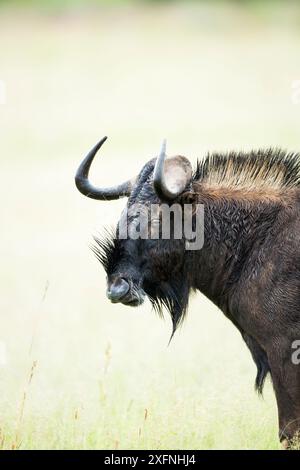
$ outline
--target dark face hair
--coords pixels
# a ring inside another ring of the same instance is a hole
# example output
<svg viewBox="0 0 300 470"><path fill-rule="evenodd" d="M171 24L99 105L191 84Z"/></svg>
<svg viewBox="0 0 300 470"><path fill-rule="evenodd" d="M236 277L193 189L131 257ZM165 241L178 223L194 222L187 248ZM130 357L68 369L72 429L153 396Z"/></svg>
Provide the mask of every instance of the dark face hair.
<svg viewBox="0 0 300 470"><path fill-rule="evenodd" d="M185 266L185 247L183 239L174 239L171 232L171 240L165 240L160 238L155 240L138 238L134 240L130 238L124 239L119 239L119 223L115 232L107 230L103 238L95 238L95 243L92 249L106 271L107 277L107 295L112 302L120 302L125 305L136 306L141 305L146 295L152 304L153 308L161 315L164 307L170 312L173 324L173 333L183 318L187 308L189 293L190 289ZM127 203L127 209L130 214L128 221L134 223L135 213L129 210L135 205L140 204L147 208L152 204L160 204L161 202L153 188L153 175L155 160L151 160L143 168L136 180Z"/></svg>
<svg viewBox="0 0 300 470"><path fill-rule="evenodd" d="M171 226L169 239L136 238L129 236L124 238L120 236L120 229L121 217L115 233L109 232L101 239L95 237L94 253L103 266L107 274L107 296L114 303L120 302L125 305L136 306L141 304L147 295L155 309L161 314L163 306L168 309L172 318L174 331L186 312L188 300L189 288L185 265L185 247L183 239L175 239ZM100 188L93 186L90 182L88 176L91 164L96 154L106 140L105 136L88 154L79 167L75 177L75 183L80 192L87 196L95 199L107 201L126 196L129 198L127 205L128 217L126 216L128 228L132 224L139 224L138 213L135 208L139 205L149 210L152 204L160 205L162 202L170 204L177 202L178 198L190 183L192 178L192 171L190 163L185 157L177 156L166 159L166 145L164 141L158 158L150 160L143 168L138 177L112 187Z"/></svg>

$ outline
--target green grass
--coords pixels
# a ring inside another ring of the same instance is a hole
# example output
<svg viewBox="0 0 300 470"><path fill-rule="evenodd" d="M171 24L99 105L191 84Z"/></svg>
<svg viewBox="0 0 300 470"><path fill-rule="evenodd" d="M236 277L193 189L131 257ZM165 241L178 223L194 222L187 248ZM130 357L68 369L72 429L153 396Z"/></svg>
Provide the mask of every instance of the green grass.
<svg viewBox="0 0 300 470"><path fill-rule="evenodd" d="M2 46L0 80L6 81L7 103L0 106L1 206L0 341L7 346L7 364L0 367L0 446L4 448L39 449L85 448L128 449L277 449L277 412L271 384L267 383L263 400L253 390L255 368L249 353L235 328L200 293L193 297L186 322L167 348L172 325L157 318L147 302L140 310L111 305L105 298L105 275L87 247L91 234L117 220L125 201L100 204L82 197L74 188L73 174L84 153L104 134L110 137L93 169L93 179L101 184L113 183L134 175L148 158L157 154L162 138L168 137L169 152L186 154L193 162L207 150L277 146L299 151L300 106L291 104L291 82L300 78L300 37L296 24L298 9L293 10L293 22L287 21L292 14L283 7L270 10L269 19L233 5L223 6L174 4L155 6L124 7L119 9L103 8L96 13L71 11L55 16L3 7L0 14L0 42Z"/></svg>

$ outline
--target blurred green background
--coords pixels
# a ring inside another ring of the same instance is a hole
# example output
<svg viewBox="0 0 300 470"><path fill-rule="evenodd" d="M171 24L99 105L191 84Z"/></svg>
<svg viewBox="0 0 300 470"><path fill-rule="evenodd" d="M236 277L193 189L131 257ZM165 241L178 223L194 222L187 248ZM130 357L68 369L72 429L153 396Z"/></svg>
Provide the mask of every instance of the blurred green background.
<svg viewBox="0 0 300 470"><path fill-rule="evenodd" d="M253 389L255 368L249 353L237 332L218 310L199 294L192 298L187 320L167 348L171 327L169 319L162 321L152 312L149 303L138 309L109 304L105 296L105 275L88 248L92 234L116 222L125 201L102 203L83 198L75 189L73 177L81 158L100 137L107 134L109 139L93 168L92 179L99 184L114 184L137 173L146 160L157 154L162 138L167 137L169 154L179 153L187 156L194 163L208 151L277 146L299 151L300 106L293 97L300 75L300 2L247 2L71 1L0 1L0 93L1 206L0 387L0 448L183 449L240 448L277 449L277 413L271 385L267 384L264 399L258 398Z"/></svg>

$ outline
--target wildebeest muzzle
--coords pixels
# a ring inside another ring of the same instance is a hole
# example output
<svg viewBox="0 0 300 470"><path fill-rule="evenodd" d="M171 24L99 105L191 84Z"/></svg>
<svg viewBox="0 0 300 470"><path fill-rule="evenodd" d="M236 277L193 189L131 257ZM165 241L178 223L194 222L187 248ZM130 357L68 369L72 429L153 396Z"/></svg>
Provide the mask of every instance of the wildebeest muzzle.
<svg viewBox="0 0 300 470"><path fill-rule="evenodd" d="M125 305L133 306L137 306L143 303L145 297L145 293L141 287L135 285L131 280L127 280L122 277L118 276L118 277L114 276L113 278L108 279L107 288L106 294L109 300L113 303L122 303Z"/></svg>

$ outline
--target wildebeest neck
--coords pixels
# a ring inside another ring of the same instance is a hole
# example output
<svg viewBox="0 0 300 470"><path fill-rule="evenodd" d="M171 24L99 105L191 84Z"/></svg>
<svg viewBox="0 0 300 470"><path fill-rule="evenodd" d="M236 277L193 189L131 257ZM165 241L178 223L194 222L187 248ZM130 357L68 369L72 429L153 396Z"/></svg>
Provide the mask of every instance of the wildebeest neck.
<svg viewBox="0 0 300 470"><path fill-rule="evenodd" d="M228 300L234 286L236 287L242 272L247 266L249 259L258 254L277 219L282 206L279 202L267 201L248 201L220 200L216 199L205 202L205 208L204 247L196 253L191 252L187 254L193 266L192 272L194 272L193 287L201 291L224 311L226 311Z"/></svg>

